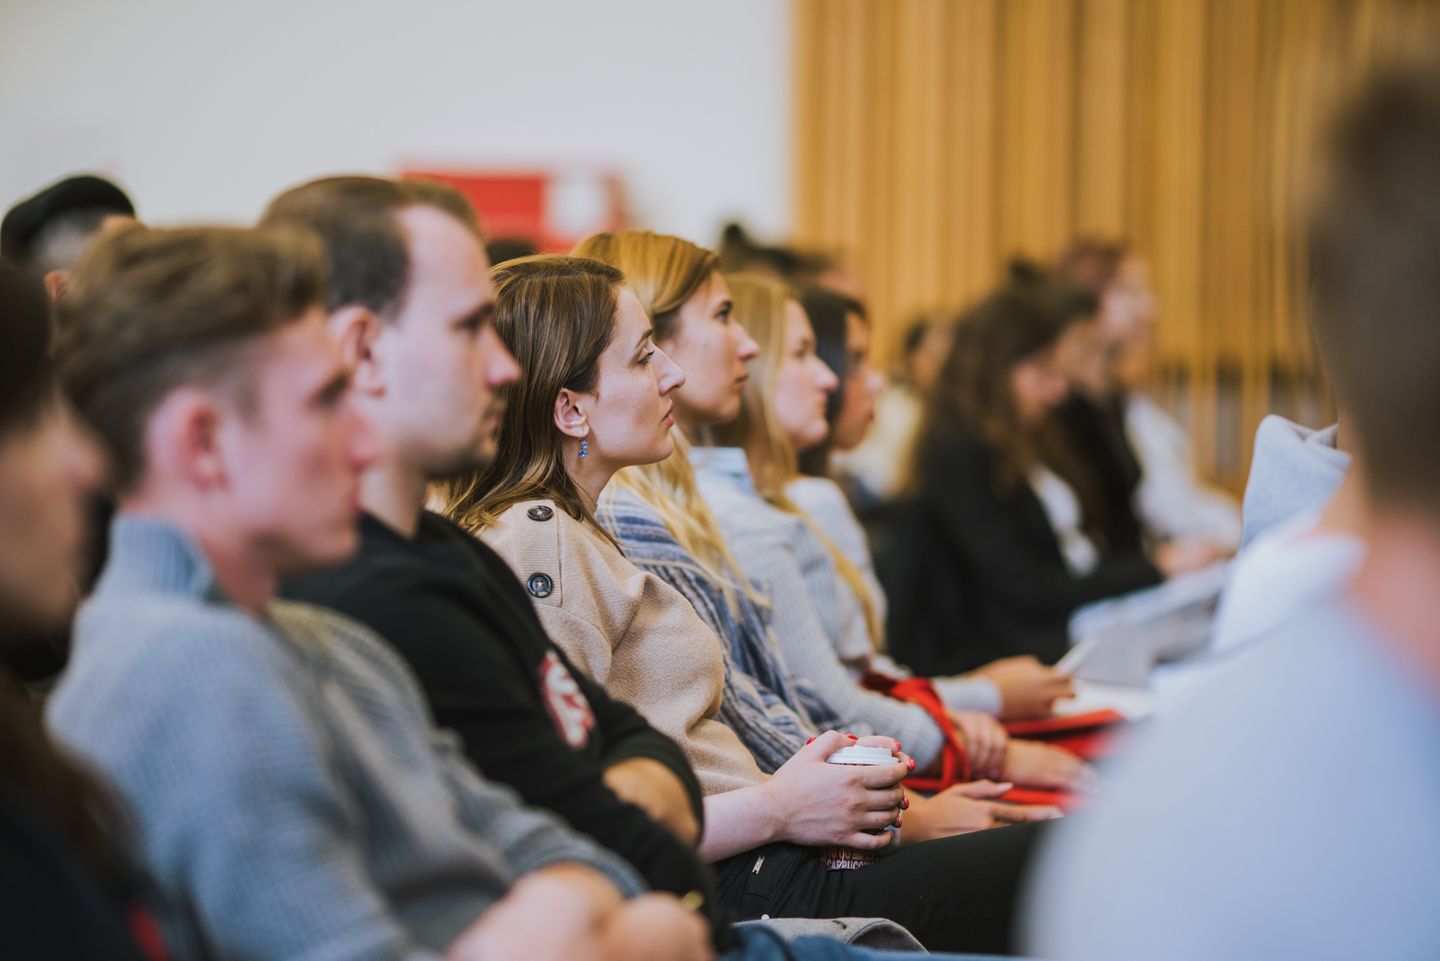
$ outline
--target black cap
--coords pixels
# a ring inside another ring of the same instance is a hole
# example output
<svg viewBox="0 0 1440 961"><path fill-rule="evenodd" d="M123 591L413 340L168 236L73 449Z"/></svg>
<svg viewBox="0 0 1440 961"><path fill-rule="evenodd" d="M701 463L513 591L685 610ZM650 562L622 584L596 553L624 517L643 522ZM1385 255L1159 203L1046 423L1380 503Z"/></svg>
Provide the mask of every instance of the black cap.
<svg viewBox="0 0 1440 961"><path fill-rule="evenodd" d="M0 255L18 264L27 265L32 261L32 245L41 232L57 217L73 212L93 210L133 217L136 209L128 196L114 183L96 176L81 175L63 179L13 206L6 214L0 226Z"/></svg>
<svg viewBox="0 0 1440 961"><path fill-rule="evenodd" d="M51 330L51 303L39 278L11 264L0 260L0 430L34 410L40 394L53 383L53 370L50 357Z"/></svg>

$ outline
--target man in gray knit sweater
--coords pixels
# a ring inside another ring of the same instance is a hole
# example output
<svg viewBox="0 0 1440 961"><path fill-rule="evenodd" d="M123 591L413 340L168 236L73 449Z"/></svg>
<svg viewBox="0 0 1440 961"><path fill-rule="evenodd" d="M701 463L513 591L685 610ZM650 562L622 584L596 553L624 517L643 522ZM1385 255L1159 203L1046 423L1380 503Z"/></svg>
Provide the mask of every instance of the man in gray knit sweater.
<svg viewBox="0 0 1440 961"><path fill-rule="evenodd" d="M708 955L703 924L670 896L637 896L640 882L625 863L480 778L432 723L406 668L366 628L335 615L273 598L278 578L340 561L356 548L357 476L373 456L367 429L350 407L347 374L325 330L323 255L314 237L281 229L147 231L136 228L105 239L79 268L64 307L59 361L65 385L112 455L120 504L108 567L77 622L72 665L50 705L48 718L58 738L107 777L134 819L134 854L155 883L158 914L174 957L243 959L580 958L702 958Z"/></svg>

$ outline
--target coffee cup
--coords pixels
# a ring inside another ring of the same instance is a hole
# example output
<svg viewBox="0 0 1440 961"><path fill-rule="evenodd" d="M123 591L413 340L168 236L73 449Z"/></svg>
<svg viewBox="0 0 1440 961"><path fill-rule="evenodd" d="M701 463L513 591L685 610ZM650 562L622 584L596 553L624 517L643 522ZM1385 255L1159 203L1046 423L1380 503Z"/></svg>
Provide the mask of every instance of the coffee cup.
<svg viewBox="0 0 1440 961"><path fill-rule="evenodd" d="M884 748L855 745L837 750L827 758L827 763L857 766L895 765L899 761L890 750ZM824 848L822 855L828 870L846 870L855 869L875 862L880 856L880 850L863 850L834 845ZM877 834L887 830L898 834L898 829L892 825L886 828L871 832ZM898 843L898 837L892 840L891 845Z"/></svg>

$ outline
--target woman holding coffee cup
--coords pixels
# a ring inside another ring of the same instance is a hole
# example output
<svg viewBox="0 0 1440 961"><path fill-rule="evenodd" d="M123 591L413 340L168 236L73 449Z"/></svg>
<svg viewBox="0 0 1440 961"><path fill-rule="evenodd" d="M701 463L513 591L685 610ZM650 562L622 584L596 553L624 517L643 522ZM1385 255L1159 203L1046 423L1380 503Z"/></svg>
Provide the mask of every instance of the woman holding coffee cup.
<svg viewBox="0 0 1440 961"><path fill-rule="evenodd" d="M683 745L707 795L701 853L718 865L720 898L741 917L888 917L908 927L928 948L991 951L1007 948L1015 886L1033 835L1032 825L895 848L893 831L908 804L898 782L914 765L892 739L824 732L771 775L763 773L734 733L715 720L727 668L722 644L677 591L631 565L594 519L595 505L615 471L662 459L671 453L672 395L685 376L653 342L650 320L615 268L584 259L544 257L510 262L496 269L496 328L524 372L508 401L495 460L481 475L449 490L450 513L504 556L526 583L548 632L576 663ZM821 852L826 846L887 853L858 870L829 870ZM840 748L859 744L889 753L889 763L859 766L826 763Z"/></svg>

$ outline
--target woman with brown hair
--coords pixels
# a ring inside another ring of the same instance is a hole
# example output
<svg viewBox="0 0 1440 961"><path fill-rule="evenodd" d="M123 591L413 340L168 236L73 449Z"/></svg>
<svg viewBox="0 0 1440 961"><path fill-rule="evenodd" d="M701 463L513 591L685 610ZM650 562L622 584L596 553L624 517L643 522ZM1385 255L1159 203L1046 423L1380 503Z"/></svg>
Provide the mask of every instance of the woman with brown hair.
<svg viewBox="0 0 1440 961"><path fill-rule="evenodd" d="M869 628L850 613L853 601L841 612L825 608L841 585L835 554L788 502L783 509L755 495L744 450L708 451L699 477L685 453L686 441L677 436L678 453L658 463L620 472L600 518L620 538L629 556L679 589L730 648L736 663L771 690L780 693L785 675L791 673L819 695L823 712L841 719L841 729L885 732L906 742L922 770L939 775L939 784L956 784L938 798L916 805L906 819L923 836L939 836L1049 815L1051 809L1029 809L994 803L991 797L1005 789L983 782L965 783L950 717L940 720L925 708L866 689L842 660L844 650L872 652ZM755 313L736 302L711 253L678 238L637 231L593 236L578 247L626 270L656 326L657 340L690 371L685 389L676 393L676 416L682 426L699 433L736 420L757 384L745 367L757 354L756 345L737 318ZM976 773L1003 757L1006 748L993 723L982 729L984 718L971 718L984 741L971 744ZM1036 784L1070 783L1086 769L1065 755L1054 755L1061 767L1017 768ZM780 439L775 457L756 449L757 462L794 461L792 445ZM679 560L656 558L668 527ZM727 458L736 470L707 473L716 458ZM952 687L990 686L965 678ZM765 675L766 662L783 662ZM761 616L742 616L758 605ZM775 345L771 360L784 353Z"/></svg>
<svg viewBox="0 0 1440 961"><path fill-rule="evenodd" d="M147 956L136 936L158 957L163 953L153 926L137 900L138 884L123 849L123 816L109 792L53 745L25 691L4 667L0 665L0 886L5 893L5 957L73 960L103 958L139 961ZM100 455L88 436L77 427L57 391L49 357L50 324L48 299L38 279L0 262L0 652L7 662L16 654L15 639L63 628L73 611L84 566L87 501L99 482Z"/></svg>
<svg viewBox="0 0 1440 961"><path fill-rule="evenodd" d="M1027 654L1053 662L1068 649L1068 618L1081 605L1158 583L1163 575L1139 553L1103 557L1082 530L1075 492L1041 464L1039 429L1070 389L1057 357L1057 346L1066 330L1095 311L1095 299L1067 282L1018 264L1007 284L962 317L915 447L911 494L897 518L896 542L905 545L886 567L885 587L892 601L891 638L898 658L920 670L946 673L970 669L1000 657Z"/></svg>
<svg viewBox="0 0 1440 961"><path fill-rule="evenodd" d="M593 517L610 477L625 467L661 461L671 453L672 394L686 378L654 341L651 321L616 269L586 259L546 257L512 262L496 270L496 328L524 372L505 411L496 459L481 475L450 490L450 514L503 555L526 581L547 630L574 662L683 745L706 792L702 853L717 865L720 897L743 917L879 916L902 923L930 948L976 950L1004 949L1019 870L1032 839L1029 830L985 832L901 848L855 870L827 869L826 846L880 852L895 845L887 828L909 804L897 782L915 766L892 738L823 733L770 776L761 771L738 737L716 719L725 680L723 645L680 593L632 564ZM859 769L825 763L832 753L857 741L890 754L894 762Z"/></svg>

